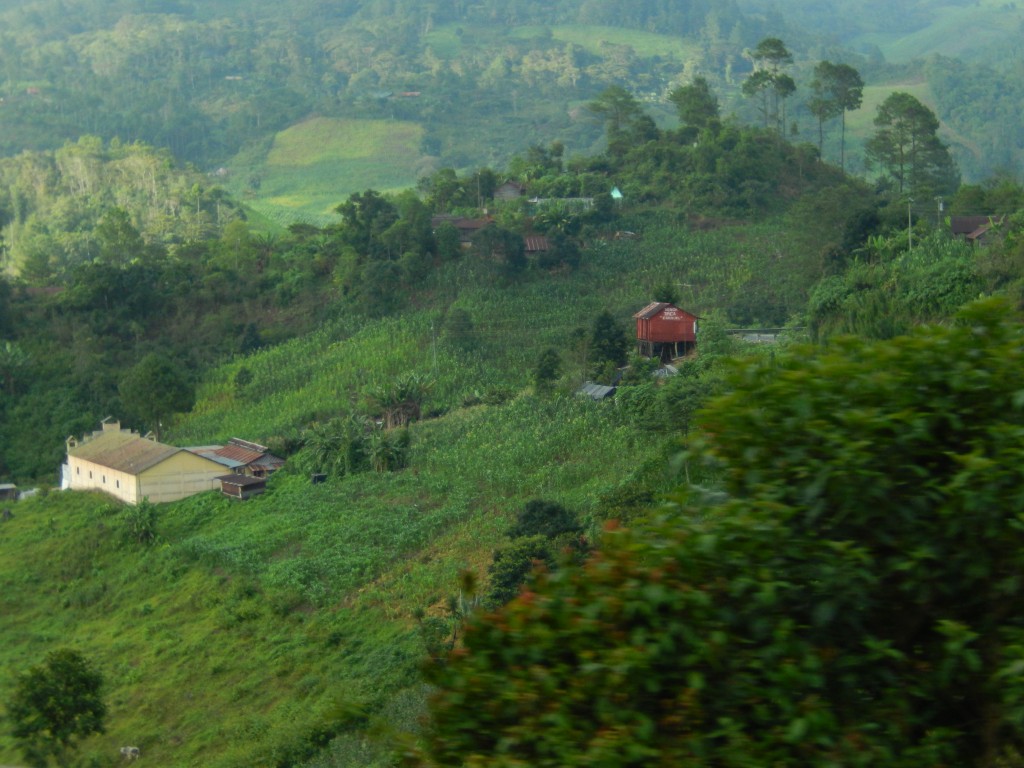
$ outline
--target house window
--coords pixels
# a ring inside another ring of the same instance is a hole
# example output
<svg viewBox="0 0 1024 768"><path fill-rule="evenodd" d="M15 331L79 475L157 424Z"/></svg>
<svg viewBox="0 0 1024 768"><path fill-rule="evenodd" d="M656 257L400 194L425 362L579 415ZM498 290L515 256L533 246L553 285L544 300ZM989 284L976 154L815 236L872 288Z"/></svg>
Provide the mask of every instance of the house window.
<svg viewBox="0 0 1024 768"><path fill-rule="evenodd" d="M105 475L102 475L101 477L101 481L104 485L106 483L106 479Z"/></svg>
<svg viewBox="0 0 1024 768"><path fill-rule="evenodd" d="M91 479L93 478L93 474L91 470L89 472L89 479Z"/></svg>
<svg viewBox="0 0 1024 768"><path fill-rule="evenodd" d="M80 467L76 467L76 474L79 475L80 475Z"/></svg>
<svg viewBox="0 0 1024 768"><path fill-rule="evenodd" d="M116 488L120 489L120 484L119 480L116 480L115 483Z"/></svg>

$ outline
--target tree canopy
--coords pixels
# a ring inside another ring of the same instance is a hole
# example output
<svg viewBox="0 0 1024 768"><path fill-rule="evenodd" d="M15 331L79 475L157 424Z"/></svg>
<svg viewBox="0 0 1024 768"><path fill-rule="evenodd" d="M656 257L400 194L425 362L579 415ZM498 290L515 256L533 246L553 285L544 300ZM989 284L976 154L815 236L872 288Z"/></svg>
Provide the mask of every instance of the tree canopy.
<svg viewBox="0 0 1024 768"><path fill-rule="evenodd" d="M842 117L840 152L840 168L845 171L845 112L860 108L864 84L858 71L848 64L838 64L828 61L822 61L815 68L811 88L813 94L808 104L810 110L817 119L819 126L819 154L823 148L823 123L835 117Z"/></svg>
<svg viewBox="0 0 1024 768"><path fill-rule="evenodd" d="M670 93L668 98L676 107L680 121L685 125L702 128L719 118L720 112L718 99L711 89L707 79L703 77L697 77L691 84L684 86L679 86Z"/></svg>
<svg viewBox="0 0 1024 768"><path fill-rule="evenodd" d="M761 109L766 129L773 122L779 134L783 134L786 126L785 100L796 91L795 81L783 69L793 62L793 57L781 39L774 37L766 37L760 41L756 48L748 54L754 65L754 70L742 85L742 92L749 97L760 95L762 100Z"/></svg>
<svg viewBox="0 0 1024 768"><path fill-rule="evenodd" d="M11 699L7 705L7 713L13 725L13 734L20 746L25 760L34 768L45 768L53 758L60 766L68 765L68 759L80 740L92 735L104 732L107 710L102 698L103 678L80 652L70 649L59 649L48 654L43 663L32 667L19 676Z"/></svg>
<svg viewBox="0 0 1024 768"><path fill-rule="evenodd" d="M119 387L120 394L126 408L141 418L144 424L155 432L159 440L163 422L175 413L187 411L195 401L195 389L177 363L157 353L151 353L145 357L124 376Z"/></svg>
<svg viewBox="0 0 1024 768"><path fill-rule="evenodd" d="M894 182L900 194L928 195L954 192L960 181L948 148L938 136L939 121L932 111L912 95L904 92L894 92L879 105L874 122L877 128L875 135L865 144L865 151L868 159L882 168Z"/></svg>

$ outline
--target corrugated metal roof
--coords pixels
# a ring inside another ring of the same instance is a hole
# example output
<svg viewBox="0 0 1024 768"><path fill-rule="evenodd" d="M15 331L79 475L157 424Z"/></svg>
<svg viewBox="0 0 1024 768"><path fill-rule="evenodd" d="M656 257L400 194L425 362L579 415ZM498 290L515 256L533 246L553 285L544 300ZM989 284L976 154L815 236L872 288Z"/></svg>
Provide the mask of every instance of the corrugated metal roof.
<svg viewBox="0 0 1024 768"><path fill-rule="evenodd" d="M216 478L224 484L233 485L241 487L248 487L266 485L266 479L264 478L232 474Z"/></svg>
<svg viewBox="0 0 1024 768"><path fill-rule="evenodd" d="M525 250L528 252L536 252L549 250L549 242L547 238L543 236L532 235L524 237Z"/></svg>
<svg viewBox="0 0 1024 768"><path fill-rule="evenodd" d="M100 433L69 450L69 455L118 471L134 474L138 474L160 463L184 449L166 445L152 440L146 439L133 432L119 430Z"/></svg>
<svg viewBox="0 0 1024 768"><path fill-rule="evenodd" d="M613 395L617 387L601 385L593 382L587 382L577 391L577 395L587 396L595 400L603 400Z"/></svg>
<svg viewBox="0 0 1024 768"><path fill-rule="evenodd" d="M657 315L660 311L666 307L671 306L668 302L652 302L638 312L634 314L634 318L641 319L649 319Z"/></svg>
<svg viewBox="0 0 1024 768"><path fill-rule="evenodd" d="M233 469L241 466L245 466L246 462L239 461L220 456L217 452L220 447L217 445L212 447L190 447L186 449L191 452L202 457L216 462L228 468Z"/></svg>
<svg viewBox="0 0 1024 768"><path fill-rule="evenodd" d="M269 450L267 446L238 438L231 438L228 442L229 445L241 446L241 447L256 451L260 453L265 453Z"/></svg>
<svg viewBox="0 0 1024 768"><path fill-rule="evenodd" d="M269 453L267 447L237 438L232 438L225 446L214 446L192 447L187 450L217 462L232 469L244 466L255 466L276 469L284 465L284 460Z"/></svg>
<svg viewBox="0 0 1024 768"><path fill-rule="evenodd" d="M699 317L668 302L652 302L636 313L632 316L637 319L649 320L656 316L667 308L671 307L683 314L692 317L697 318Z"/></svg>
<svg viewBox="0 0 1024 768"><path fill-rule="evenodd" d="M264 452L255 450L238 445L229 444L216 451L217 455L223 458L232 460L247 464L251 463L259 459L263 456Z"/></svg>
<svg viewBox="0 0 1024 768"><path fill-rule="evenodd" d="M967 235L984 226L994 224L1001 224L1005 220L1005 216L999 215L973 215L969 216L950 216L950 222L951 232L955 235Z"/></svg>
<svg viewBox="0 0 1024 768"><path fill-rule="evenodd" d="M965 236L969 240L975 240L983 238L988 233L993 226L990 224L986 224L979 227Z"/></svg>
<svg viewBox="0 0 1024 768"><path fill-rule="evenodd" d="M271 469L277 469L283 467L285 463L285 460L272 454L266 453L259 459L251 464L254 466Z"/></svg>

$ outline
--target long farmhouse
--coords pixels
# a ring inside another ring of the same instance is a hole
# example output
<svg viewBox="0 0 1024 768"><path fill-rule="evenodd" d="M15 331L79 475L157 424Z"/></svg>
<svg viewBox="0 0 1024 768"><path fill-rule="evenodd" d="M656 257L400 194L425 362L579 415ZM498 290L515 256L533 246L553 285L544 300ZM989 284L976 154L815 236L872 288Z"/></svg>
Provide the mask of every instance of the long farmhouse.
<svg viewBox="0 0 1024 768"><path fill-rule="evenodd" d="M219 477L224 474L224 465L185 449L166 445L127 429L122 429L118 421L104 420L102 429L80 439L67 438L67 462L63 468L62 487L74 490L101 490L129 504L135 504L146 498L155 503L173 501L220 487Z"/></svg>

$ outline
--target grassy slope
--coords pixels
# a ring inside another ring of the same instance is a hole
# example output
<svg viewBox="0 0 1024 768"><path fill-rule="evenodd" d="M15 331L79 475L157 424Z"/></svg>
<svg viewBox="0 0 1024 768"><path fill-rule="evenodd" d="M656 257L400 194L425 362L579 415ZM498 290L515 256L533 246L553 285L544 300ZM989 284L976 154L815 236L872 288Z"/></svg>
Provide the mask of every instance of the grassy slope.
<svg viewBox="0 0 1024 768"><path fill-rule="evenodd" d="M879 105L894 92L904 92L910 94L935 111L935 102L929 85L923 81L905 82L869 85L864 88L862 107L847 114L847 150L848 168L855 173L863 173L863 145L874 133L876 129L873 122ZM960 144L970 150L976 150L975 145L970 138L952 130L949 125L943 122L940 127L940 136L948 143ZM838 145L835 141L836 126L830 126L830 139L837 145L826 150L826 159L830 159L838 153Z"/></svg>
<svg viewBox="0 0 1024 768"><path fill-rule="evenodd" d="M358 711L378 712L418 689L414 670L422 652L412 616L417 608L436 610L457 588L457 574L463 567L482 572L514 509L537 494L559 499L583 511L649 454L633 429L616 424L612 411L584 401L538 402L528 397L502 407L480 406L414 427L414 469L391 475L369 474L314 487L301 477L277 476L267 494L241 505L210 493L161 509L159 544L149 548L122 543L117 509L98 496L56 494L20 505L0 536L0 610L5 618L5 642L0 649L0 699L8 691L14 673L60 645L77 647L97 662L109 682L110 731L86 744L86 754L114 754L121 743L139 743L153 765L256 766L300 740L323 720L365 725ZM0 736L0 762L15 762L11 741Z"/></svg>
<svg viewBox="0 0 1024 768"><path fill-rule="evenodd" d="M847 141L859 146L874 133L876 129L873 123L879 105L894 92L903 92L908 93L927 105L933 104L928 84L923 81L904 82L870 85L864 86L862 104L860 109L848 112L846 116Z"/></svg>
<svg viewBox="0 0 1024 768"><path fill-rule="evenodd" d="M932 8L932 22L926 27L910 34L894 33L875 33L863 36L852 42L877 45L888 61L900 63L925 58L936 53L946 56L978 61L989 61L994 51L996 56L1005 45L1020 34L1020 26L1024 19L1024 10L1002 0L980 0L977 2L960 6L937 4Z"/></svg>
<svg viewBox="0 0 1024 768"><path fill-rule="evenodd" d="M400 121L312 118L280 132L266 153L241 156L230 167L232 174L228 188L257 212L279 223L302 221L321 225L337 221L332 209L351 194L371 187L383 191L402 189L414 185L423 131L417 124ZM261 182L257 193L248 188L249 179L257 176Z"/></svg>
<svg viewBox="0 0 1024 768"><path fill-rule="evenodd" d="M299 220L321 225L337 220L331 210L351 193L366 189L395 190L413 185L422 170L422 127L412 122L313 118L281 132L267 150L242 153L231 166L229 188L257 213L282 226ZM971 57L986 48L993 48L1017 30L1024 19L1024 11L1009 8L1000 0L985 0L969 7L935 5L933 24L910 35L870 34L851 42L877 44L889 61L900 62L926 57L937 51L944 55ZM630 45L640 57L658 56L676 58L681 64L697 53L693 44L669 35L599 26L523 26L507 29L450 24L437 26L423 38L430 50L442 59L454 59L464 46L497 47L505 37L528 39L547 36L556 41L576 45L597 54L603 44ZM925 82L872 84L865 88L863 108L847 115L847 169L863 174L863 142L875 131L872 122L878 104L894 90L908 91L930 106L933 102ZM838 126L826 126L826 158L838 163ZM816 127L811 118L803 118L806 137L816 144ZM971 138L947 133L947 139L971 149ZM256 194L247 189L248 180L255 175L261 179L261 187Z"/></svg>
<svg viewBox="0 0 1024 768"><path fill-rule="evenodd" d="M420 147L424 132L423 126L407 121L343 119L314 117L278 133L267 147L246 149L228 167L232 174L225 186L259 215L282 226L297 221L323 225L337 221L332 209L352 193L371 188L381 191L393 191L414 186L424 166ZM554 40L577 45L596 54L604 43L632 46L639 56L675 57L681 62L694 52L693 46L677 38L653 33L596 26L558 26L550 28L519 27L506 34L515 37L533 37L550 32ZM475 46L498 44L506 32L484 27L463 29L457 25L441 25L426 35L426 44L441 58L452 58L468 40ZM249 180L255 177L261 181L257 192L249 188Z"/></svg>

